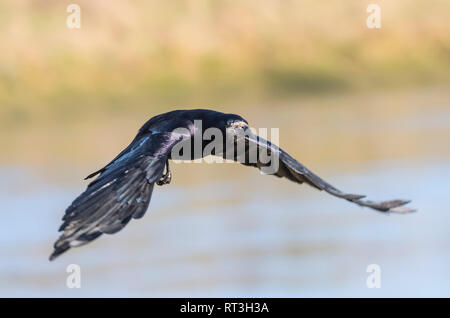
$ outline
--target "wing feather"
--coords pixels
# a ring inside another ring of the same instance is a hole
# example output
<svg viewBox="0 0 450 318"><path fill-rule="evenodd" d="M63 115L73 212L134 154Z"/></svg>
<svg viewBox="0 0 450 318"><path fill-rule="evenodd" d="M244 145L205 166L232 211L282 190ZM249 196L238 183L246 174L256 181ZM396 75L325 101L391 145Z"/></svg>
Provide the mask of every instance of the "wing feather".
<svg viewBox="0 0 450 318"><path fill-rule="evenodd" d="M71 203L62 219L63 223L59 230L63 232L54 245L54 251L49 259L53 259L70 248L88 243L103 234L112 234L121 230L132 218L139 219L144 215L149 205L155 182L161 178L170 150L180 139L168 134L160 133L142 137L146 139L136 140L108 165L99 170L100 175L88 185L87 189Z"/></svg>
<svg viewBox="0 0 450 318"><path fill-rule="evenodd" d="M246 143L246 160L243 164L260 168L269 164L263 164L260 162L252 163L247 160L251 157L248 153L249 150L256 146L258 151L258 159L262 150L267 152L268 156L273 154L272 158L279 161L279 168L274 174L279 177L285 177L292 181L299 183L305 183L319 190L322 190L334 196L344 199L361 206L371 208L383 212L389 212L404 213L413 212L414 210L402 206L411 201L405 200L378 201L362 200L365 196L357 194L346 193L333 186L315 174L310 170L292 157L282 149L261 137L251 134L244 136Z"/></svg>

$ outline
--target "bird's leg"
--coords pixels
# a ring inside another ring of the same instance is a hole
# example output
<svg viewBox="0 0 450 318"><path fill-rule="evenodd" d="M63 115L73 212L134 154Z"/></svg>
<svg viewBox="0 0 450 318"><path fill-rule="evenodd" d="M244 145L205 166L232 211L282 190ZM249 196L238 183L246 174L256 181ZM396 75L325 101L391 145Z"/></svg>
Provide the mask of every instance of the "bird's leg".
<svg viewBox="0 0 450 318"><path fill-rule="evenodd" d="M161 178L158 182L157 180L157 185L161 185L160 186L167 184L170 184L171 180L171 173L169 165L169 161L167 159L166 164L166 172Z"/></svg>

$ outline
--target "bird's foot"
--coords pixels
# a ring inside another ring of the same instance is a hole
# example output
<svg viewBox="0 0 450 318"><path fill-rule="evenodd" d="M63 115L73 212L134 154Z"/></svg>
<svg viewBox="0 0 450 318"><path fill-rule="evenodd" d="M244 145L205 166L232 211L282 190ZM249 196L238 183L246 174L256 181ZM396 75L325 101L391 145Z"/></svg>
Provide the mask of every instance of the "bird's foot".
<svg viewBox="0 0 450 318"><path fill-rule="evenodd" d="M169 171L167 171L161 178L158 182L157 180L157 185L161 186L166 184L170 184L171 180L171 172Z"/></svg>

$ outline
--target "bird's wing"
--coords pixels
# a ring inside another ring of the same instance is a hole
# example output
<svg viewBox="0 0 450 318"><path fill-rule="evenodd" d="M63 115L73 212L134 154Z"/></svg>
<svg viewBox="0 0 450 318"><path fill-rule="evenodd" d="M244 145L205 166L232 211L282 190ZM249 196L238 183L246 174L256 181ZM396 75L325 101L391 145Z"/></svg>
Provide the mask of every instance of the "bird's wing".
<svg viewBox="0 0 450 318"><path fill-rule="evenodd" d="M172 148L182 138L169 133L157 133L144 136L134 142L109 164L99 172L100 176L90 183L85 191L73 201L71 205L67 208L59 231L64 231L54 245L54 251L49 259L53 259L70 248L88 243L104 233L111 234L118 232L133 218L141 218L145 213L149 204L154 184L162 176L167 158Z"/></svg>
<svg viewBox="0 0 450 318"><path fill-rule="evenodd" d="M258 167L260 170L264 167L268 167L270 163L264 160L265 164L261 162L260 157L263 151L274 160L278 160L278 169L273 174L279 177L285 177L294 182L300 183L305 183L317 189L325 191L332 195L349 201L364 207L368 207L379 211L386 212L406 213L415 211L402 206L410 202L405 200L378 201L361 200L366 196L362 195L345 193L330 184L315 174L280 148L263 138L253 134L246 134L241 138L245 138L245 154L242 154L240 160L236 156L235 159L244 164L250 166ZM250 151L256 151L257 155L255 160L251 160Z"/></svg>

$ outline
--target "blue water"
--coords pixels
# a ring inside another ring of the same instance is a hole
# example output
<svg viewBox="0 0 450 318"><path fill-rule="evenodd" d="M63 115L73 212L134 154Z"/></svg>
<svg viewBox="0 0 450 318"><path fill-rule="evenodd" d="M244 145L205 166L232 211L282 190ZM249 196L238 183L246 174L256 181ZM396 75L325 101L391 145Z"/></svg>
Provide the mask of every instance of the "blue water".
<svg viewBox="0 0 450 318"><path fill-rule="evenodd" d="M386 215L356 206L310 188L256 173L247 175L241 179L191 186L171 185L156 188L149 211L143 219L131 222L125 229L115 235L105 236L90 244L70 251L53 262L48 261L64 209L85 186L80 182L71 187L51 182L29 170L10 167L0 169L1 220L0 225L0 296L50 297L114 296L123 297L181 296L186 297L210 296L299 297L323 296L334 297L450 296L450 210L447 205L450 194L450 162L439 160L406 160L372 163L346 173L334 173L339 167L330 168L322 176L343 190L363 193L374 199L410 198L418 212L407 215ZM81 289L69 289L66 285L66 267L70 264L81 265ZM368 264L379 264L381 269L381 288L368 289L366 285Z"/></svg>

